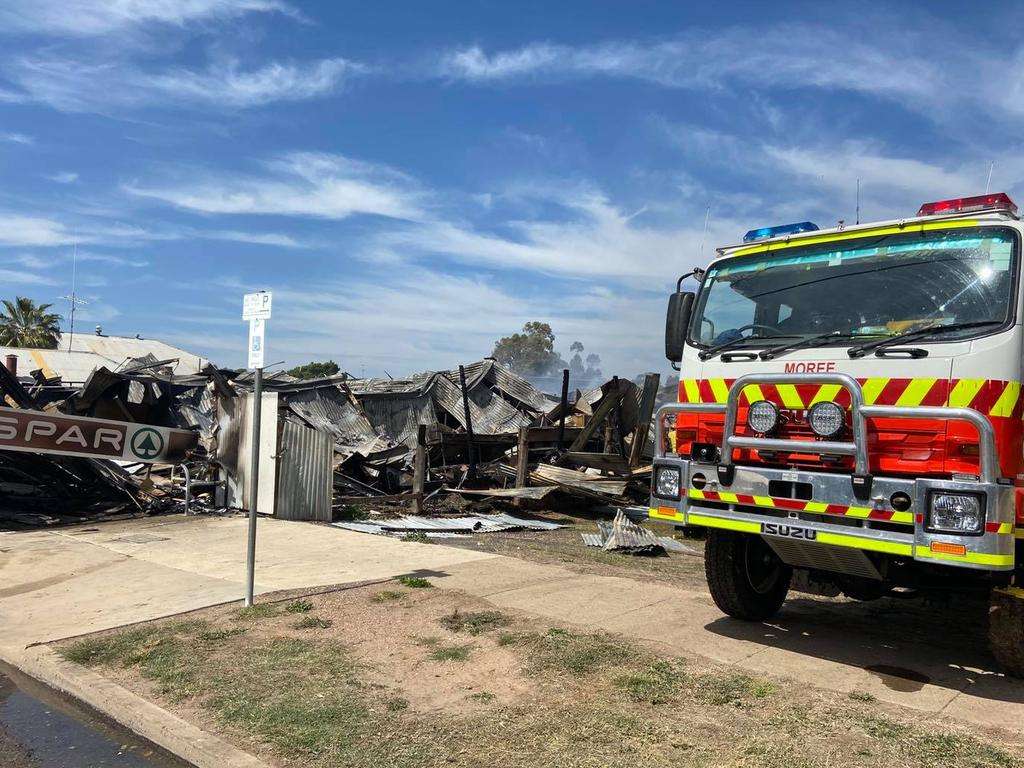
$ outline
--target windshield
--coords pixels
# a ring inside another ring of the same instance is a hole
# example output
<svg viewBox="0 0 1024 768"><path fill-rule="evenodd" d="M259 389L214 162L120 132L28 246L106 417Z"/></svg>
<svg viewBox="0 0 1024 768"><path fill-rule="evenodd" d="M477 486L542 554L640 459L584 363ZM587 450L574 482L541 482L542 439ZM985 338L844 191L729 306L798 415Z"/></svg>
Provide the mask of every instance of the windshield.
<svg viewBox="0 0 1024 768"><path fill-rule="evenodd" d="M711 347L735 341L736 346L758 346L758 339L836 334L836 338L826 343L858 343L858 339L889 337L927 326L993 322L992 327L971 326L935 337L944 341L991 332L1012 318L1017 255L1013 230L993 227L945 232L886 235L835 243L789 248L727 259L707 271L690 331L690 343Z"/></svg>

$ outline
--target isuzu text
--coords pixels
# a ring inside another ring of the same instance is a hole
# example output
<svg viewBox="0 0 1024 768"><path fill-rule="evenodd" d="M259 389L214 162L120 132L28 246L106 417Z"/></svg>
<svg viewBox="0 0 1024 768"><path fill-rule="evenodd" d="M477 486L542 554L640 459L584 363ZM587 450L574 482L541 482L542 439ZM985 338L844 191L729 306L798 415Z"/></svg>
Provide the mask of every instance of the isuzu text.
<svg viewBox="0 0 1024 768"><path fill-rule="evenodd" d="M706 574L711 595L722 612L741 619L763 621L780 609L790 589L863 600L880 598L896 590L986 590L991 594L990 631L993 653L1010 674L1024 676L1024 487L1024 331L1021 324L1021 250L1024 227L1010 198L1002 193L928 203L912 218L822 230L809 222L749 231L740 245L723 247L709 266L682 277L668 307L665 355L680 368L679 401L658 410L649 517L707 529ZM693 293L682 289L690 276L700 283Z"/></svg>

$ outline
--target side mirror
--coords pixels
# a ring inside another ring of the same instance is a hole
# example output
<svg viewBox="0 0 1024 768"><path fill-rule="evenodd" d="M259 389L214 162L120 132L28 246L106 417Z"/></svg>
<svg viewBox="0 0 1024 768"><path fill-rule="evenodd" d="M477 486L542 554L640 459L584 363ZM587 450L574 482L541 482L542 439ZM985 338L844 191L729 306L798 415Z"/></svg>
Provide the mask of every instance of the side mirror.
<svg viewBox="0 0 1024 768"><path fill-rule="evenodd" d="M681 361L683 352L686 332L689 322L693 304L696 296L695 292L676 292L670 296L666 320L665 343L665 353L668 360L674 363Z"/></svg>

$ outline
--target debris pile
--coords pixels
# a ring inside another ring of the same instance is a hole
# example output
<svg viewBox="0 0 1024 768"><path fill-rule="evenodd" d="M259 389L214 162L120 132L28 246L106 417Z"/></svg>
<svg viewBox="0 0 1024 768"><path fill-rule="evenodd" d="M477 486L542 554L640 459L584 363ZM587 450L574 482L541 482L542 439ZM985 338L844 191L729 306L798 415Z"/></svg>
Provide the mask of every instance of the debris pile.
<svg viewBox="0 0 1024 768"><path fill-rule="evenodd" d="M517 507L543 502L578 503L624 506L646 502L652 452L651 425L659 378L649 373L641 385L615 377L592 390L569 392L566 376L560 398L544 393L498 361L487 359L451 370L427 372L400 379L356 379L346 375L303 381L278 372L264 377L263 433L279 442L261 452L261 483L265 460L292 498L271 511L277 515L286 506L293 519L330 519L352 503L410 503L415 514L444 505L445 494L513 501ZM148 355L112 367L97 366L80 387L68 386L38 370L20 378L0 365L0 406L188 430L198 433L198 445L187 459L187 476L199 482L192 495L202 494L199 508L242 507L248 461L247 415L252 389L251 373L207 366L199 373L175 373L175 362ZM149 464L0 452L0 519L50 523L53 509L86 517L119 512L184 511L183 472ZM302 518L303 506L313 493L301 484L312 477L323 478L323 516Z"/></svg>
<svg viewBox="0 0 1024 768"><path fill-rule="evenodd" d="M311 381L273 381L267 386L277 393L284 418L330 434L334 439L336 504L383 497L404 497L419 504L432 492L444 491L536 501L554 492L607 504L629 504L646 500L650 468L646 461L653 453L650 426L659 377L650 374L642 387L617 377L596 388L563 399L542 393L526 380L491 358L455 370L423 373L403 379L353 379L343 376ZM417 470L417 453L423 455L422 468Z"/></svg>
<svg viewBox="0 0 1024 768"><path fill-rule="evenodd" d="M602 549L607 552L650 555L663 555L666 550L687 553L695 553L693 549L670 537L659 537L653 532L636 524L620 508L617 512L613 521L598 521L599 533L581 533L584 544L588 546Z"/></svg>

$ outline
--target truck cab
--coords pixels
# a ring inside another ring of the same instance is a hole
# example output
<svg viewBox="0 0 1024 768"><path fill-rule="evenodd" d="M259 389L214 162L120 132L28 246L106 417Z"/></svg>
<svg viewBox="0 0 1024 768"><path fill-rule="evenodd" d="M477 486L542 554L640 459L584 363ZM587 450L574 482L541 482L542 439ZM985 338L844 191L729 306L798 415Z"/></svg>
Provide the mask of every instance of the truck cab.
<svg viewBox="0 0 1024 768"><path fill-rule="evenodd" d="M809 222L750 230L739 244L719 248L715 260L681 279L669 303L665 354L680 371L679 400L658 410L649 517L707 530L706 573L711 595L724 614L758 622L780 610L790 589L873 600L896 590L971 590L990 593L992 650L1010 673L1024 674L1017 526L1024 528L1024 407L1022 396L1021 240L1024 229L1011 198L1001 193L924 204L912 218L822 230ZM690 276L699 281L695 291L682 290Z"/></svg>

